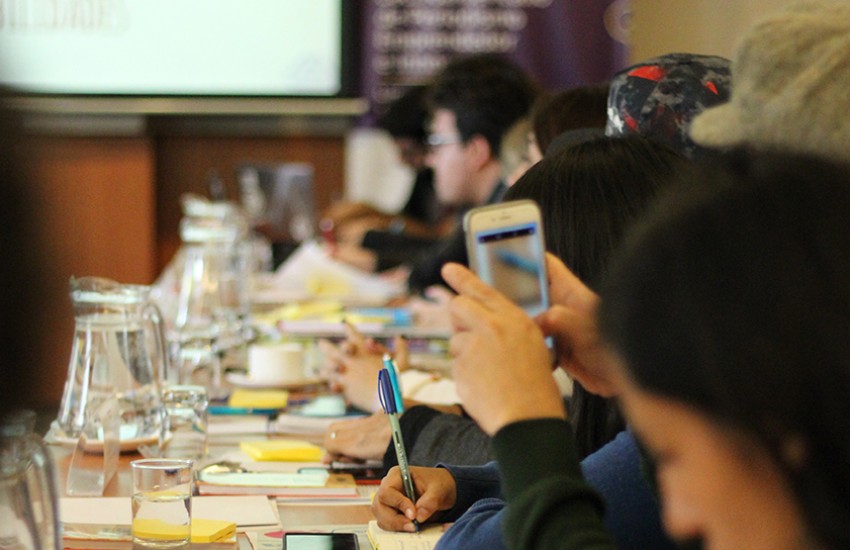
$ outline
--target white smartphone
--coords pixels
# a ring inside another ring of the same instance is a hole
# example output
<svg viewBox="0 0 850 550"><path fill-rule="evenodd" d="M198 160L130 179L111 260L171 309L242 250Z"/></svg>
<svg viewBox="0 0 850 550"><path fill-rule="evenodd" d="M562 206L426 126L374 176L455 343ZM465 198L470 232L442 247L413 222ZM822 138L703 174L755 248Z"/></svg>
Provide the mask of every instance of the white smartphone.
<svg viewBox="0 0 850 550"><path fill-rule="evenodd" d="M549 306L548 287L545 258L545 247L540 212L536 203L530 200L520 200L474 208L466 214L463 220L470 268L484 281L503 293L533 317L546 310ZM551 349L551 343L547 338L547 344Z"/></svg>

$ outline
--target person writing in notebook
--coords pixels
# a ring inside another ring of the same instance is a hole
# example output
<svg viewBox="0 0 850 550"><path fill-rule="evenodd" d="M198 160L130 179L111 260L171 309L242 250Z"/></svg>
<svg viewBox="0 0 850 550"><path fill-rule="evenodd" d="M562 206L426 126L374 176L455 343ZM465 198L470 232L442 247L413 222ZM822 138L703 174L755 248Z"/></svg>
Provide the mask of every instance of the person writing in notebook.
<svg viewBox="0 0 850 550"><path fill-rule="evenodd" d="M653 204L658 193L667 186L675 170L687 161L664 145L635 136L623 138L596 138L573 146L540 161L506 193L506 199L534 199L540 206L547 250L572 267L589 284L596 289L607 270L609 258L631 224ZM616 403L587 392L577 383L567 404L583 473L604 498L607 507L606 524L622 549L672 548L672 544L662 533L657 502L641 470L639 453L631 431L626 431ZM504 516L504 504L497 466L493 462L480 466L459 466L458 453L445 452L441 467L412 469L428 494L417 509L419 520L456 522L440 542L440 548L506 548L501 532ZM442 441L431 439L429 432L405 437L416 442L413 448L433 449L446 442L489 451L490 440L486 433L475 435L462 427L464 423L474 427L472 420L457 418L455 431L443 430ZM403 528L405 523L392 506L382 506L385 496L391 503L399 488L397 471L391 470L375 500L375 515L388 528ZM523 386L523 391L535 394L535 386ZM416 423L407 423L408 427L416 428Z"/></svg>

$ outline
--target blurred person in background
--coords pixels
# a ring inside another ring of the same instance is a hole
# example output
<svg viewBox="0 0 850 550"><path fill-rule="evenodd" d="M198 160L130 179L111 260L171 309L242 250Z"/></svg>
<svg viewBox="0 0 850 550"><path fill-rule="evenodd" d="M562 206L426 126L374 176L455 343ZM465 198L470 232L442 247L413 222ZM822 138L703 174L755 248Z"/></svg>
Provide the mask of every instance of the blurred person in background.
<svg viewBox="0 0 850 550"><path fill-rule="evenodd" d="M503 56L492 54L480 54L452 59L434 79L429 98L430 114L427 164L434 170L434 184L439 201L455 208L459 216L469 208L499 201L506 188L502 175L500 148L503 135L515 122L527 114L537 94L537 87L521 68ZM408 271L408 289L417 294L432 285L443 283L439 268L448 261L467 263L464 235L459 218L452 233L430 249L411 258L405 265Z"/></svg>
<svg viewBox="0 0 850 550"><path fill-rule="evenodd" d="M386 112L379 119L378 126L391 136L402 163L414 171L414 181L406 203L398 213L389 214L363 202L341 202L333 205L323 216L323 224L331 224L335 238L334 257L368 271L382 271L396 266L417 252L426 249L451 230L453 218L450 209L439 202L433 184L433 171L424 163L428 153L426 127L428 119L428 107L426 101L428 90L426 84L411 87L390 104Z"/></svg>

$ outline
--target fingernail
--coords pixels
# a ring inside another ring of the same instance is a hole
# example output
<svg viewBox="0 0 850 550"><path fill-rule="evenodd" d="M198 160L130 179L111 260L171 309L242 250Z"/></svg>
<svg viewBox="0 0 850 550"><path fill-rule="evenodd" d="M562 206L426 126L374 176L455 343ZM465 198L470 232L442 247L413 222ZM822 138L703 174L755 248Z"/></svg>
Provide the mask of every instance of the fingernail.
<svg viewBox="0 0 850 550"><path fill-rule="evenodd" d="M415 517L416 517L413 509L407 509L405 512L405 516L409 519L415 521Z"/></svg>

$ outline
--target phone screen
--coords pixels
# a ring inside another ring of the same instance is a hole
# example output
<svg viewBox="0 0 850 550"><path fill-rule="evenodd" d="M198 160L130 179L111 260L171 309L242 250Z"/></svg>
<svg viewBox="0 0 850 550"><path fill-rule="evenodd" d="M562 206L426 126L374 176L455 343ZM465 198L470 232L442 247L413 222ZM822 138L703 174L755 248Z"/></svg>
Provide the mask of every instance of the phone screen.
<svg viewBox="0 0 850 550"><path fill-rule="evenodd" d="M538 223L525 223L517 225L480 231L475 236L476 255L477 263L475 270L480 278L501 292L525 310L529 315L534 316L544 311L548 305L547 286L543 265L545 254L539 234Z"/></svg>
<svg viewBox="0 0 850 550"><path fill-rule="evenodd" d="M359 546L356 535L352 533L286 533L284 537L283 550L359 550Z"/></svg>

